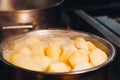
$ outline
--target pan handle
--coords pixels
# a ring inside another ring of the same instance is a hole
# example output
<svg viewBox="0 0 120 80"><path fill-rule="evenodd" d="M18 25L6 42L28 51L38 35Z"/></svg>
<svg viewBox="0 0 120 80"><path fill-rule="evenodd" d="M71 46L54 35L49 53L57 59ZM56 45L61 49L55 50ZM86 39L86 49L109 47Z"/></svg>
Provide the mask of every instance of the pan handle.
<svg viewBox="0 0 120 80"><path fill-rule="evenodd" d="M24 28L28 29L32 29L33 27L33 25L16 25L14 26L4 26L1 28L2 30L15 29L26 29Z"/></svg>

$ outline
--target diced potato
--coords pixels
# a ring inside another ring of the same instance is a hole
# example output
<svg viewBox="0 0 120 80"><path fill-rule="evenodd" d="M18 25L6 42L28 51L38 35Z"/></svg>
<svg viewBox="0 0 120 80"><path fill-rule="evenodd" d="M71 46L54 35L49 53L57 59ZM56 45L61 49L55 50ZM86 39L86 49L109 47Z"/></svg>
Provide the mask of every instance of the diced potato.
<svg viewBox="0 0 120 80"><path fill-rule="evenodd" d="M87 40L87 44L89 51L92 51L96 49L94 48L97 48L92 42L88 41Z"/></svg>
<svg viewBox="0 0 120 80"><path fill-rule="evenodd" d="M40 41L44 49L46 49L48 47L49 43L48 42L44 40L45 41L41 40L43 41Z"/></svg>
<svg viewBox="0 0 120 80"><path fill-rule="evenodd" d="M62 47L62 51L64 51L66 53L73 53L78 49L73 45L75 44L70 44L72 43L64 45Z"/></svg>
<svg viewBox="0 0 120 80"><path fill-rule="evenodd" d="M34 57L35 62L41 66L43 70L43 71L47 71L45 70L49 67L48 66L52 61L49 57L45 56L42 56L41 58L37 56Z"/></svg>
<svg viewBox="0 0 120 80"><path fill-rule="evenodd" d="M59 60L59 56L61 51L60 46L59 48L56 44L50 43L50 44L46 50L46 55L51 58L51 59L55 61Z"/></svg>
<svg viewBox="0 0 120 80"><path fill-rule="evenodd" d="M79 64L83 62L88 62L89 60L88 56L84 54L76 52L72 54L68 59L72 67L74 67Z"/></svg>
<svg viewBox="0 0 120 80"><path fill-rule="evenodd" d="M16 51L21 49L22 48L26 46L25 42L23 41L25 40L15 40L12 45L13 45L12 48L12 50Z"/></svg>
<svg viewBox="0 0 120 80"><path fill-rule="evenodd" d="M91 64L88 62L84 62L82 63L81 63L75 66L72 71L77 71L81 70L88 69L93 67L92 64Z"/></svg>
<svg viewBox="0 0 120 80"><path fill-rule="evenodd" d="M108 58L107 54L105 52L98 48L97 48L91 52L89 56L91 64L94 66L97 66L105 62Z"/></svg>
<svg viewBox="0 0 120 80"><path fill-rule="evenodd" d="M70 67L67 67L69 66L62 62L54 62L50 64L48 68L48 72L66 72L70 71Z"/></svg>
<svg viewBox="0 0 120 80"><path fill-rule="evenodd" d="M87 55L89 55L90 52L86 50L80 49L81 50L77 50L76 52Z"/></svg>
<svg viewBox="0 0 120 80"><path fill-rule="evenodd" d="M38 70L39 71L40 70L39 66L34 63L34 61L30 56L18 53L14 53L11 57L12 57L12 61L11 62L17 66L21 67L32 70Z"/></svg>
<svg viewBox="0 0 120 80"><path fill-rule="evenodd" d="M26 62L19 67L22 67L26 69L37 71L42 71L43 73L44 69L41 65L40 65L36 63L32 60L31 62Z"/></svg>
<svg viewBox="0 0 120 80"><path fill-rule="evenodd" d="M69 43L70 43L74 42L68 37L52 37L54 38L50 38L52 39L49 41L55 44L60 47L63 45L65 45Z"/></svg>
<svg viewBox="0 0 120 80"><path fill-rule="evenodd" d="M29 48L25 47L24 47L19 50L12 52L14 53L8 54L9 56L7 59L11 61L12 59L12 57L13 59L15 55L15 57L20 55L21 57L21 55L26 56L31 56L32 52Z"/></svg>
<svg viewBox="0 0 120 80"><path fill-rule="evenodd" d="M59 60L65 62L68 58L69 56L73 54L73 53L68 52L64 51L63 50L60 54Z"/></svg>
<svg viewBox="0 0 120 80"><path fill-rule="evenodd" d="M79 49L87 50L88 52L88 47L85 39L80 37L79 37L75 39L74 45Z"/></svg>
<svg viewBox="0 0 120 80"><path fill-rule="evenodd" d="M44 49L41 43L39 42L40 43L35 43L30 46L29 46L32 52L32 55L35 56L40 56L38 57L44 56Z"/></svg>
<svg viewBox="0 0 120 80"><path fill-rule="evenodd" d="M68 44L62 46L62 50L59 58L60 61L66 61L70 55L71 55L78 49L73 45L75 44L70 44L72 43Z"/></svg>
<svg viewBox="0 0 120 80"><path fill-rule="evenodd" d="M31 61L30 57L20 53L14 53L11 55L12 63L13 63L17 65L21 65L19 66L23 65L26 61Z"/></svg>
<svg viewBox="0 0 120 80"><path fill-rule="evenodd" d="M31 37L28 37L25 41L28 46L33 45L31 44L39 43L40 42L39 38L34 36L29 36Z"/></svg>
<svg viewBox="0 0 120 80"><path fill-rule="evenodd" d="M18 51L16 52L24 55L31 55L32 53L32 52L28 47L24 47Z"/></svg>

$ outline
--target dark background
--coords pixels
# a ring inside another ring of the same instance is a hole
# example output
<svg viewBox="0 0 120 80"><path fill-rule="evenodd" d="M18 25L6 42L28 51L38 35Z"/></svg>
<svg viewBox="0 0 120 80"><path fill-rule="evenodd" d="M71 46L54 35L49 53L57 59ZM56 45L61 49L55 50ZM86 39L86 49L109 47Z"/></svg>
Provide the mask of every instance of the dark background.
<svg viewBox="0 0 120 80"><path fill-rule="evenodd" d="M102 9L107 9L116 8L120 8L120 0L64 0L63 6L65 7L63 8L70 9L72 8L73 9L85 9L89 10Z"/></svg>

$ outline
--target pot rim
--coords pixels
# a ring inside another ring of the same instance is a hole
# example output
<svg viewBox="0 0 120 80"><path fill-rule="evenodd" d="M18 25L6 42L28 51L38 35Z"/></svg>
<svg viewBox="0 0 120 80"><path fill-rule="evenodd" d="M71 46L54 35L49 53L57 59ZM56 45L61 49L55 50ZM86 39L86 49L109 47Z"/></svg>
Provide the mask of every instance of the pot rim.
<svg viewBox="0 0 120 80"><path fill-rule="evenodd" d="M42 11L43 9L43 11L50 8L56 7L63 3L65 1L63 0L58 1L60 2L56 2L56 3L46 7L39 9L40 8L34 9L29 9L17 10L5 11L1 11L0 9L0 13L4 13L15 12L27 12L38 11Z"/></svg>
<svg viewBox="0 0 120 80"><path fill-rule="evenodd" d="M30 34L33 33L37 33L41 32L42 33L43 32L44 33L48 31L55 31L53 32L61 31L66 32L64 31L71 32L71 30L74 34L74 32L77 33L81 33L93 38L93 39L97 39L99 42L103 41L103 43L106 47L108 45L107 49L108 48L112 49L109 51L111 54L108 59L107 61L100 65L96 66L92 68L81 70L77 71L65 72L58 73L44 72L37 71L25 69L15 65L9 62L3 58L2 49L3 51L3 46L4 46L6 41L12 38L23 36L24 34L20 35L17 35L13 37L14 36L10 37L2 42L0 46L0 60L4 62L6 64L16 69L17 69L29 72L37 73L49 75L65 75L76 74L80 74L94 71L102 68L110 63L114 60L116 54L116 50L113 44L107 40L101 37L94 34L82 31L73 30L61 29L44 29L46 30L42 29L44 30L39 30L33 31L26 33L25 34L25 36Z"/></svg>

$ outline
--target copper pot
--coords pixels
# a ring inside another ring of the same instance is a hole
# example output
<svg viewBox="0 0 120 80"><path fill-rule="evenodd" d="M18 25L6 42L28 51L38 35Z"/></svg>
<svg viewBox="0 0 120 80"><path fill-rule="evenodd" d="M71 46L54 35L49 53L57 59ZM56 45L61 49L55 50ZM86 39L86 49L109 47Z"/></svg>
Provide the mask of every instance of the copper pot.
<svg viewBox="0 0 120 80"><path fill-rule="evenodd" d="M6 70L8 69L9 72L13 72L13 74L11 75L14 80L106 80L107 78L107 66L112 60L113 62L113 60L115 56L115 49L113 45L111 43L104 39L92 34L78 31L68 30L61 30L57 29L59 30L41 30L30 32L24 35L20 35L18 36L12 37L4 41L1 46L1 50L0 57L1 59L9 68L6 68ZM9 45L9 42L22 37L22 38L28 36L39 36L41 39L44 35L45 38L47 38L52 35L53 36L66 36L72 38L74 38L78 36L82 37L86 40L88 40L92 42L99 48L105 51L108 56L108 60L104 63L98 66L88 69L77 71L68 72L58 73L53 73L41 72L29 70L18 67L5 60L3 56L4 56L3 52L2 52L5 48L6 50L7 45ZM12 73L8 73L9 76ZM15 76L17 77L14 77Z"/></svg>

